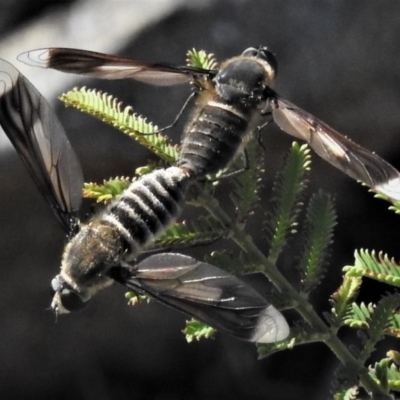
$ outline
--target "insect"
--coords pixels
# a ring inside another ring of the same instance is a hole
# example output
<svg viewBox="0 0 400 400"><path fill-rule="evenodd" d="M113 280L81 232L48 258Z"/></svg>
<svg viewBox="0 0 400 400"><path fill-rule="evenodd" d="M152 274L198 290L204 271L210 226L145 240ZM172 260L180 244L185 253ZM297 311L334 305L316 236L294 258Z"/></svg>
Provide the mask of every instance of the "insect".
<svg viewBox="0 0 400 400"><path fill-rule="evenodd" d="M375 191L381 192L395 201L400 201L400 173L383 159L348 139L320 120L281 97L271 88L277 75L277 62L275 56L265 47L248 48L240 56L229 59L221 64L220 68L211 70L184 66L177 66L164 63L153 63L76 49L52 48L29 51L20 55L19 60L30 65L107 79L117 79L130 78L156 85L172 85L202 79L206 82L198 97L198 101L193 114L186 127L182 140L181 156L178 165L186 168L199 179L206 175L226 168L240 149L246 135L254 131L261 116L271 114L274 121L283 131L307 142L318 155L349 176L364 183Z"/></svg>
<svg viewBox="0 0 400 400"><path fill-rule="evenodd" d="M180 254L160 254L154 255L135 265L133 260L140 251L171 224L180 213L186 190L194 179L185 167L172 167L155 171L146 175L134 182L100 214L95 216L87 223L81 223L77 215L81 202L83 175L80 164L60 123L44 98L30 82L14 67L4 60L0 60L0 124L25 164L43 196L53 209L69 240L63 252L60 273L51 281L55 293L51 307L58 315L83 308L95 293L116 281L129 288L148 295L167 305L182 311L240 339L264 343L282 340L289 334L289 327L282 314L264 299L258 292L238 278L211 265Z"/></svg>

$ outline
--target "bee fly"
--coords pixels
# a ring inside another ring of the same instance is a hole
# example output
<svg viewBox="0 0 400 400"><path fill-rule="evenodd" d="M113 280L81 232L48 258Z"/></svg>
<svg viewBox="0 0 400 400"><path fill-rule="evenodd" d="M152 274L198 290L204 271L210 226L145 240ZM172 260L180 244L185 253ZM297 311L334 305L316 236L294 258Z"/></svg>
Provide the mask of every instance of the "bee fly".
<svg viewBox="0 0 400 400"><path fill-rule="evenodd" d="M211 265L180 254L156 254L134 266L133 260L140 251L171 224L180 213L186 190L193 180L189 171L183 167L172 167L149 173L133 183L99 215L95 216L87 223L81 224L76 214L80 206L83 176L80 164L59 121L46 101L31 83L15 68L4 60L0 60L0 124L25 164L43 196L52 207L61 225L69 237L69 241L64 250L60 274L53 279L52 286L55 292L51 307L58 315L83 308L96 292L116 281L129 288L148 295L167 305L191 315L222 331L244 340L265 343L283 340L289 333L289 328L282 314L271 305L257 292L238 278Z"/></svg>
<svg viewBox="0 0 400 400"><path fill-rule="evenodd" d="M183 135L181 155L178 165L186 168L198 179L227 167L241 147L244 137L255 129L260 116L271 114L275 123L285 132L307 142L318 155L346 174L396 201L400 201L400 175L397 170L377 155L356 144L333 129L320 120L281 97L271 88L277 75L277 62L273 54L265 47L251 48L244 51L241 56L234 57L222 63L219 69L212 70L161 63L152 63L76 49L52 48L29 51L20 55L19 60L29 65L56 69L60 71L110 79L130 78L156 85L170 85L202 79L207 83L199 94L197 105Z"/></svg>

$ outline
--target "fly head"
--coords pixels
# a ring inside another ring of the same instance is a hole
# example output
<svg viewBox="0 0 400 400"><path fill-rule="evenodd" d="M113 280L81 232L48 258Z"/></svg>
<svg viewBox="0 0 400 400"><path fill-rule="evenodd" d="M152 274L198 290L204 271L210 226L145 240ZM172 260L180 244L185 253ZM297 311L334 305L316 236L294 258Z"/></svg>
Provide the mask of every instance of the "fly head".
<svg viewBox="0 0 400 400"><path fill-rule="evenodd" d="M223 65L214 79L214 82L217 93L227 102L233 104L242 105L246 108L255 107L266 100L265 96L266 90L272 85L276 75L276 71L277 67L276 60L272 53L268 51L266 47L260 47L259 49L251 48L245 50L241 56L229 60Z"/></svg>

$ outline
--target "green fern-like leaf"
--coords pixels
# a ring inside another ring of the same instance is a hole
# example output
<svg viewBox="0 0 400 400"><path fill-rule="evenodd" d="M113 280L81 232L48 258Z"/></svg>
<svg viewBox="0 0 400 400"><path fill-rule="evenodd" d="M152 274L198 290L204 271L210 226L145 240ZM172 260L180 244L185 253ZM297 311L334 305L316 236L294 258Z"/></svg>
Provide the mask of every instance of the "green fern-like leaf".
<svg viewBox="0 0 400 400"><path fill-rule="evenodd" d="M205 257L205 261L217 267L236 275L246 272L246 264L244 264L240 258L232 254L230 254L224 251L213 251L210 255Z"/></svg>
<svg viewBox="0 0 400 400"><path fill-rule="evenodd" d="M387 332L388 334L397 338L400 339L400 313L394 313L393 316L393 318L391 322L391 326L387 328Z"/></svg>
<svg viewBox="0 0 400 400"><path fill-rule="evenodd" d="M375 193L374 197L379 199L384 200L390 203L392 203L392 206L389 207L389 210L391 210L398 214L400 213L400 202L394 200L388 196L375 190L371 188L369 188L369 191ZM367 187L369 186L363 183L362 185Z"/></svg>
<svg viewBox="0 0 400 400"><path fill-rule="evenodd" d="M400 287L400 266L393 259L389 259L389 257L381 252L376 257L375 251L361 250L355 252L355 264L352 266L347 266L343 269L348 275L355 276L368 277L395 286Z"/></svg>
<svg viewBox="0 0 400 400"><path fill-rule="evenodd" d="M389 210L393 211L394 213L399 215L400 213L400 202L398 202L394 203L391 207L390 205ZM379 194L374 197L378 197L380 198ZM390 200L386 199L384 200L388 200L388 201Z"/></svg>
<svg viewBox="0 0 400 400"><path fill-rule="evenodd" d="M211 243L223 237L227 234L226 230L215 220L211 217L200 217L195 221L191 221L189 225L185 223L176 223L167 229L165 233L155 241L155 247L164 247L168 246L177 247L186 247Z"/></svg>
<svg viewBox="0 0 400 400"><path fill-rule="evenodd" d="M270 245L269 259L274 263L281 252L286 243L288 234L296 232L297 226L297 219L302 205L301 200L301 196L306 186L306 180L305 176L310 166L310 160L309 149L306 144L301 146L296 142L294 142L285 163L274 184L273 196L271 201L272 205L272 212L267 214L267 221L265 226Z"/></svg>
<svg viewBox="0 0 400 400"><path fill-rule="evenodd" d="M112 178L108 180L104 180L103 184L89 183L84 183L83 193L83 197L88 198L92 198L97 200L97 202L106 202L112 199L120 194L132 183L132 179L128 178L120 177L122 178Z"/></svg>
<svg viewBox="0 0 400 400"><path fill-rule="evenodd" d="M188 51L187 56L187 66L197 68L202 68L208 70L213 70L217 67L217 63L215 58L213 54L209 54L202 50L198 51L194 49ZM196 92L200 92L204 90L208 90L210 91L214 90L210 79L209 79L203 75L194 75L194 79L190 82Z"/></svg>
<svg viewBox="0 0 400 400"><path fill-rule="evenodd" d="M399 369L395 365L391 365L390 369L388 369L388 382L389 390L397 392L400 392L400 378Z"/></svg>
<svg viewBox="0 0 400 400"><path fill-rule="evenodd" d="M151 298L147 296L139 294L133 291L130 291L125 293L125 297L128 301L128 305L133 306L135 306L143 302L149 303L151 300Z"/></svg>
<svg viewBox="0 0 400 400"><path fill-rule="evenodd" d="M354 400L358 399L358 396L359 390L357 386L353 386L353 387L345 389L342 390L334 395L334 400Z"/></svg>
<svg viewBox="0 0 400 400"><path fill-rule="evenodd" d="M236 254L228 253L224 251L213 251L210 255L205 257L205 261L222 269L230 272L235 275L254 274L258 274L268 281L268 279L264 273L260 272L264 267L258 263L254 263L254 260L250 260L247 253L241 250L238 255ZM276 295L278 302L283 305L287 306L287 298L283 294L277 293ZM284 297L286 301L282 301ZM274 295L274 301L275 299L275 293ZM273 303L277 306L275 302Z"/></svg>
<svg viewBox="0 0 400 400"><path fill-rule="evenodd" d="M67 105L74 107L107 123L113 126L137 141L144 146L153 152L163 160L170 164L174 163L178 158L178 153L177 146L171 145L167 137L159 133L157 127L151 123L147 122L145 118L133 113L131 107L122 108L122 103L111 95L94 90L83 88L76 88L64 94L59 98Z"/></svg>
<svg viewBox="0 0 400 400"><path fill-rule="evenodd" d="M352 327L360 327L367 328L367 338L363 344L363 347L358 358L364 362L370 355L373 351L377 342L382 339L384 335L388 333L393 324L393 316L400 303L400 294L396 294L386 295L376 305L370 304L367 307L363 302L359 306L353 303L351 316L345 320L346 324Z"/></svg>
<svg viewBox="0 0 400 400"><path fill-rule="evenodd" d="M333 203L329 196L323 192L321 190L311 198L307 211L305 233L306 231L305 248L299 265L303 275L302 285L305 293L311 292L319 283L325 272L325 265L328 254L328 248L332 242L333 234L333 229L336 224L336 215Z"/></svg>
<svg viewBox="0 0 400 400"><path fill-rule="evenodd" d="M236 208L236 218L243 230L245 221L251 216L259 201L259 194L262 187L262 176L264 172L261 166L263 165L263 158L260 146L256 137L253 137L246 148L248 161L249 164L247 169L236 175L233 180L235 188L230 196Z"/></svg>
<svg viewBox="0 0 400 400"><path fill-rule="evenodd" d="M197 341L204 338L204 339L213 338L217 331L213 328L209 326L202 322L198 321L194 319L190 319L192 320L186 321L186 328L182 331L185 335L187 342L190 343L196 340Z"/></svg>
<svg viewBox="0 0 400 400"><path fill-rule="evenodd" d="M369 328L369 323L370 317L373 312L374 304L370 304L366 305L365 303L358 304L356 303L352 303L349 312L344 321L345 324L353 328Z"/></svg>
<svg viewBox="0 0 400 400"><path fill-rule="evenodd" d="M245 251L240 251L239 254L238 258L243 266L244 266L242 271L245 272L259 272L264 270L264 265L260 264L255 260L250 258L248 253Z"/></svg>
<svg viewBox="0 0 400 400"><path fill-rule="evenodd" d="M216 60L214 54L205 52L203 49L199 51L193 48L187 52L187 65L191 67L200 68L211 70L216 69L218 65Z"/></svg>
<svg viewBox="0 0 400 400"><path fill-rule="evenodd" d="M378 382L382 385L382 386L387 392L392 391L400 392L400 373L399 366L395 364L391 358L384 358L369 368L370 375Z"/></svg>
<svg viewBox="0 0 400 400"><path fill-rule="evenodd" d="M386 393L388 393L389 387L388 376L389 362L385 359L375 364L374 372L374 376Z"/></svg>
<svg viewBox="0 0 400 400"><path fill-rule="evenodd" d="M332 308L333 323L338 327L339 327L343 324L345 319L348 318L350 313L351 313L352 303L357 296L361 285L362 281L360 277L352 277L345 274L342 284L336 292L332 294L330 301Z"/></svg>

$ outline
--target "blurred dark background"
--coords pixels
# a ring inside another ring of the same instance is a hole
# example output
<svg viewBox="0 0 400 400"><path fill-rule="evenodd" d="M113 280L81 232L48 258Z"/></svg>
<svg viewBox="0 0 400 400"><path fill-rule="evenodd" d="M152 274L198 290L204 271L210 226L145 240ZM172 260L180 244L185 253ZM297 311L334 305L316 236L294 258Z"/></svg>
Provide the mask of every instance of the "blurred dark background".
<svg viewBox="0 0 400 400"><path fill-rule="evenodd" d="M186 317L158 304L144 305L132 309L125 305L124 290L116 286L99 294L84 312L56 319L47 309L50 303L49 283L58 270L65 238L54 217L34 186L18 157L4 140L0 160L0 398L5 399L177 399L327 399L336 359L323 345L308 345L258 361L254 346L220 334L216 339L187 345L181 332ZM213 52L220 61L238 54L250 46L267 45L278 57L279 74L275 89L284 97L317 116L400 168L400 2L384 0L299 1L295 0L233 1L195 1L191 6L182 3L157 21L145 26L132 38L127 37L122 48L116 44L115 52L137 58L183 64L187 50L193 47ZM395 258L400 259L398 218L387 210L387 204L374 198L366 189L314 156L309 193L321 188L335 195L338 212L338 223L328 276L323 286L313 297L318 311L329 308L328 297L340 284L341 267L352 263L354 250L360 248L382 250ZM85 115L54 102L55 108L82 162L86 181L98 181L111 176L132 175L135 169L148 161L152 155L120 133ZM109 82L84 80L84 84L113 94L162 127L173 120L189 92L189 87L156 88L133 82L121 81ZM9 36L55 9L70 11L78 2L16 2L1 0L0 37L2 50L15 45ZM272 181L293 139L270 126L261 137L266 150L263 211L267 210ZM361 294L364 301L376 301L388 288L366 282ZM44 39L38 38L33 48L66 45L52 39L53 32L43 31ZM98 5L124 8L129 1L87 1L95 16ZM255 217L249 225L259 247L265 248L258 221ZM288 277L294 276L295 258L288 256L282 266ZM184 251L199 258L211 249L198 248ZM229 243L219 242L211 248L235 250ZM65 24L79 36L82 25ZM103 36L113 30L113 24L103 24ZM178 143L180 131L179 127L169 134ZM62 73L48 79L49 86L62 77ZM142 15L131 15L131 24L135 24ZM393 343L379 349L381 357ZM7 59L19 68L17 60ZM91 50L103 49L86 45ZM46 78L47 70L40 73Z"/></svg>

